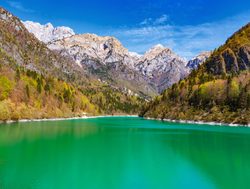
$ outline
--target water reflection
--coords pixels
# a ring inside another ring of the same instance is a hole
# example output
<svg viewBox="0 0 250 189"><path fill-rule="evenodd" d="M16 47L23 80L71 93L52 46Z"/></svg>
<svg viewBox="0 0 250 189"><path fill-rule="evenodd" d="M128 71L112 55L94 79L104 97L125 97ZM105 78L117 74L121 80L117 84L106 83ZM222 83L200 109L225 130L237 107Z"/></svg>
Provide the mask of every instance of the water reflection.
<svg viewBox="0 0 250 189"><path fill-rule="evenodd" d="M62 121L55 122L49 121L47 122L34 122L20 123L16 123L5 125L1 125L0 128L0 144L5 144L3 143L9 144L22 141L23 140L34 141L39 139L40 138L56 138L65 135L70 135L76 137L82 137L87 136L93 134L97 132L101 129L100 127L96 127L95 124L83 124L78 122L70 121L65 121L65 123Z"/></svg>

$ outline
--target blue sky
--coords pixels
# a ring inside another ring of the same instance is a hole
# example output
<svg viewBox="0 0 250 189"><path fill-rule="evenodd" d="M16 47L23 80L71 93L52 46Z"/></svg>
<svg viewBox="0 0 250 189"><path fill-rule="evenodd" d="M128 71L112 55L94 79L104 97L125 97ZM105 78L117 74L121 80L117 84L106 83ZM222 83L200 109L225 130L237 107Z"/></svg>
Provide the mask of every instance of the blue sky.
<svg viewBox="0 0 250 189"><path fill-rule="evenodd" d="M131 51L143 53L151 47L160 43L168 47L172 48L175 52L184 57L189 58L205 50L212 50L222 44L231 34L250 21L250 0L155 0L72 0L68 1L64 0L57 1L49 0L0 0L0 5L7 9L23 20L29 20L39 22L43 24L50 22L55 26L60 26L62 25L71 27L77 33L95 33L99 35L107 35L116 37Z"/></svg>

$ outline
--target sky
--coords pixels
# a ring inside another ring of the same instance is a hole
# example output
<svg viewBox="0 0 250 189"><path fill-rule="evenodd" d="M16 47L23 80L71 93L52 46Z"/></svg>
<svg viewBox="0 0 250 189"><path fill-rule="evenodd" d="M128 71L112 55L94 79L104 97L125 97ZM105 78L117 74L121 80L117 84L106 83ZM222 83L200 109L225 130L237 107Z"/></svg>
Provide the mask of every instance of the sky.
<svg viewBox="0 0 250 189"><path fill-rule="evenodd" d="M250 0L153 0L72 0L68 1L64 0L57 1L49 0L0 0L0 5L14 14L24 21L28 20L38 22L42 24L51 23L55 26L66 26L70 27L77 33L93 33L104 36L113 36L119 39L125 47L134 52L142 54L154 45L161 44L171 49L184 58L190 59L201 52L212 50L224 43L227 38L244 25L250 22Z"/></svg>

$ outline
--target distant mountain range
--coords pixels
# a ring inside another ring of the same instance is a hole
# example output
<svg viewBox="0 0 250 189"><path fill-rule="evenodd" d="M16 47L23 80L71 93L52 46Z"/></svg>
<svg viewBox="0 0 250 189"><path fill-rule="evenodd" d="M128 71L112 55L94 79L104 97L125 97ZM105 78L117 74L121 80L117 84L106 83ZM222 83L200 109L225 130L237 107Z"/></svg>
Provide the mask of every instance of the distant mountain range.
<svg viewBox="0 0 250 189"><path fill-rule="evenodd" d="M115 37L103 37L92 34L88 34L76 35L73 30L67 27L60 27L54 28L50 23L45 25L29 21L24 22L25 27L41 41L47 44L48 48L74 60L76 64L85 69L87 69L90 74L104 81L121 88L123 86L141 95L152 96L161 92L173 84L186 77L192 69L196 69L200 63L204 62L208 57L210 53L203 53L192 60L188 62L174 53L173 51L161 45L157 45L153 47L143 55L128 51Z"/></svg>

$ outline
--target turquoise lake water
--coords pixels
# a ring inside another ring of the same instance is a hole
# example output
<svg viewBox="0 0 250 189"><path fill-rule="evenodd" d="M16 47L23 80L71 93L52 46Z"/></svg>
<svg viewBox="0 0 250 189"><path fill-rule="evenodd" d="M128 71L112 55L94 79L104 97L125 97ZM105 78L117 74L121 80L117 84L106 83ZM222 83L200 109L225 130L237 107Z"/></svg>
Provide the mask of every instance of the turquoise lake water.
<svg viewBox="0 0 250 189"><path fill-rule="evenodd" d="M172 123L129 117L108 117L77 120L32 122L7 124L0 125L0 189L101 189L229 189L250 189L250 128L240 127L229 127Z"/></svg>

